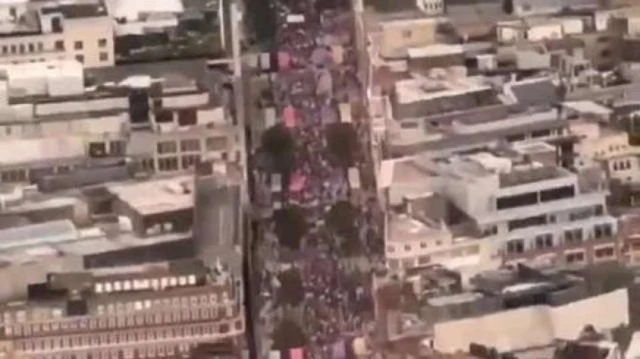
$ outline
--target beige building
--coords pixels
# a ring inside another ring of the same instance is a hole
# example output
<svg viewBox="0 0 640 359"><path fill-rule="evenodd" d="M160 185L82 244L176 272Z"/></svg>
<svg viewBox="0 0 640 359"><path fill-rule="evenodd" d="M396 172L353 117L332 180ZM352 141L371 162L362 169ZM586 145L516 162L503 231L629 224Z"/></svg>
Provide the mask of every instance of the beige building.
<svg viewBox="0 0 640 359"><path fill-rule="evenodd" d="M5 357L42 359L55 358L137 358L176 357L187 354L198 344L239 338L244 332L244 314L242 308L242 298L237 281L225 271L207 269L199 262L181 262L148 268L141 268L131 272L102 274L78 273L63 273L50 275L47 282L30 286L30 299L25 302L2 306L0 351Z"/></svg>
<svg viewBox="0 0 640 359"><path fill-rule="evenodd" d="M459 350L465 350L473 343L495 348L500 352L523 351L528 349L552 346L557 339L570 340L577 339L582 329L587 325L592 325L597 331L608 330L629 323L629 312L628 308L629 296L626 288L560 306L555 307L544 305L526 307L489 314L476 317L439 323L434 326L434 349L444 352L455 352ZM523 287L532 285L527 282Z"/></svg>
<svg viewBox="0 0 640 359"><path fill-rule="evenodd" d="M0 66L0 72L4 72L7 79L0 81L0 110L4 116L0 124L0 163L2 167L2 182L37 182L47 176L66 175L91 167L91 163L106 162L128 159L125 164L134 172L145 175L160 174L177 174L190 171L199 158L214 158L243 165L241 128L236 124L219 99L200 83L196 81L196 74L186 76L174 68L162 68L161 77L145 76L143 72L132 71L139 76L127 76L128 70L119 67L118 76L111 76L109 68L96 74L101 80L89 89L84 86L85 77L81 66L73 62L47 62ZM205 71L204 62L184 62L193 71ZM155 72L152 67L147 66L140 71Z"/></svg>
<svg viewBox="0 0 640 359"><path fill-rule="evenodd" d="M84 64L88 68L108 67L114 65L114 38L113 20L108 16L105 5L100 2L61 5L49 2L35 3L25 1L8 5L1 5L0 17L4 16L0 30L0 62L9 63L18 63L54 60L70 60L74 59Z"/></svg>

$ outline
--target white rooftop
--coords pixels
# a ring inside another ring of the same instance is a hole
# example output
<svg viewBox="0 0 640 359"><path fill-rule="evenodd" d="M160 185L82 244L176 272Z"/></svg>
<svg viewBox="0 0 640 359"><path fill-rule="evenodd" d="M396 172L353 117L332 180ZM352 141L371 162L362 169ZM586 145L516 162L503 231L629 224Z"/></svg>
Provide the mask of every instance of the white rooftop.
<svg viewBox="0 0 640 359"><path fill-rule="evenodd" d="M0 250L10 250L22 248L37 247L43 245L60 243L78 240L79 238L77 230L71 221L67 220L53 221L16 227L0 230Z"/></svg>
<svg viewBox="0 0 640 359"><path fill-rule="evenodd" d="M462 54L464 51L464 47L459 44L434 44L416 48L410 48L407 50L409 58L419 58L451 55Z"/></svg>
<svg viewBox="0 0 640 359"><path fill-rule="evenodd" d="M137 0L133 1L129 0L107 0L106 3L109 14L113 17L118 18L125 18L129 21L136 21L140 20L140 15L144 14L163 13L181 13L185 10L181 0Z"/></svg>
<svg viewBox="0 0 640 359"><path fill-rule="evenodd" d="M0 141L0 165L8 165L26 163L37 161L43 161L49 159L58 159L80 157L85 156L85 142L83 138L67 136L68 137L56 137L23 139L16 139Z"/></svg>
<svg viewBox="0 0 640 359"><path fill-rule="evenodd" d="M395 91L397 95L397 101L402 104L428 100L432 99L449 97L491 89L492 88L484 83L484 77L459 77L457 78L453 76L445 79L416 78L410 79L400 80L395 83Z"/></svg>
<svg viewBox="0 0 640 359"><path fill-rule="evenodd" d="M150 181L113 184L107 187L110 192L115 195L122 201L126 203L133 209L142 215L150 215L156 213L161 213L171 211L176 211L188 209L193 207L193 177L189 176L180 176L175 178L154 180Z"/></svg>

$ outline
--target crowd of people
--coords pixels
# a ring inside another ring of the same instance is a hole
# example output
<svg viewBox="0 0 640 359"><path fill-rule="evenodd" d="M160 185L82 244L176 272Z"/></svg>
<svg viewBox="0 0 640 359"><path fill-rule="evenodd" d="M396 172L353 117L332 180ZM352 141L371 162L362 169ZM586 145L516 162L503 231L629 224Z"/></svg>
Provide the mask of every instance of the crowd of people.
<svg viewBox="0 0 640 359"><path fill-rule="evenodd" d="M275 6L278 13L278 30L276 36L279 70L273 89L274 100L287 128L291 131L296 142L296 164L285 187L287 204L303 207L313 215L305 243L291 265L299 273L304 293L300 304L309 353L313 358L332 358L332 348L348 336L362 336L372 318L371 276L368 272L346 265L337 246L335 236L323 219L335 203L349 200L349 184L346 177L346 168L337 168L329 159L326 126L341 121L337 103L348 102L362 102L362 91L357 74L357 64L353 40L353 16L347 11L325 10L319 11L314 1L282 0ZM375 205L375 201L364 201L357 204L359 217L353 223L358 226L355 237L343 239L360 241L366 249L380 232L374 223L379 218L370 207ZM275 297L288 294L278 290L278 285L266 284ZM332 52L337 46L343 53L338 61ZM364 250L361 257L369 257L371 251ZM270 284L274 275L263 276ZM290 21L292 15L296 16L295 21Z"/></svg>

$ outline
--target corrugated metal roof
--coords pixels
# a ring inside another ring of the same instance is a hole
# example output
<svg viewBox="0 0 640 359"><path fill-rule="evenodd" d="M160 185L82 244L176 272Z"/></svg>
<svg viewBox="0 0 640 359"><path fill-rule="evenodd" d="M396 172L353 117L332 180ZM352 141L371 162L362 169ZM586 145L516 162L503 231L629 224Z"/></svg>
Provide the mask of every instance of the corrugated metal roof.
<svg viewBox="0 0 640 359"><path fill-rule="evenodd" d="M77 240L78 236L76 229L72 222L68 220L60 220L9 228L4 230L0 230L0 250L4 250L39 246L39 245L60 243Z"/></svg>

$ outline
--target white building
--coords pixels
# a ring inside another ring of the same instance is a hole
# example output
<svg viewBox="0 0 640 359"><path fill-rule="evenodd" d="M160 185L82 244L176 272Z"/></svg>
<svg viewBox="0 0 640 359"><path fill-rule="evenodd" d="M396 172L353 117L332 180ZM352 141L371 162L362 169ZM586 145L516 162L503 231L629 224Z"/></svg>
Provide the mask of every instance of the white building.
<svg viewBox="0 0 640 359"><path fill-rule="evenodd" d="M532 144L518 149L519 157L507 156L497 153L483 152L437 160L433 169L446 176L446 183L442 189L446 196L473 220L484 234L497 240L505 257L515 259L535 257L539 255L563 262L584 262L589 255L582 247L573 252L569 249L581 247L584 242L610 241L617 234L617 219L607 214L605 201L608 193L603 173L597 169L591 169L579 174L555 166L532 160L530 152L534 152L540 144ZM595 248L595 259L612 259L617 250L612 243L605 242L602 250ZM557 258L561 253L565 258Z"/></svg>
<svg viewBox="0 0 640 359"><path fill-rule="evenodd" d="M54 60L70 60L74 59L84 64L88 68L105 67L114 66L113 20L108 15L105 5L99 0L76 3L65 3L54 1L41 1L13 0L0 3L0 63L21 63Z"/></svg>
<svg viewBox="0 0 640 359"><path fill-rule="evenodd" d="M166 67L164 77L117 75L112 82L106 81L85 89L82 67L77 63L49 62L0 67L7 74L0 84L0 111L3 115L0 121L0 162L3 182L36 182L47 176L72 173L76 170L91 169L91 164L127 159L126 163L135 167L135 172L168 174L189 171L199 158L213 158L241 164L243 147L241 129L235 124L219 99L191 78ZM186 65L205 70L204 62L193 62ZM105 71L104 77L109 79L109 73Z"/></svg>

